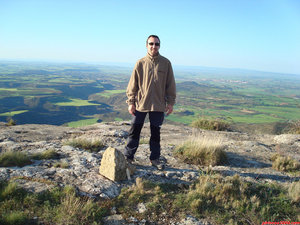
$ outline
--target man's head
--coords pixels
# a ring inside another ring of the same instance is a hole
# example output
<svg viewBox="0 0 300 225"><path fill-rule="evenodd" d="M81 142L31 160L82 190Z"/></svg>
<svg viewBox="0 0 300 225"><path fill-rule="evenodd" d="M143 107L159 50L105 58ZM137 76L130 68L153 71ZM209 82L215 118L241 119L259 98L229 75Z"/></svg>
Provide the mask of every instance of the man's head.
<svg viewBox="0 0 300 225"><path fill-rule="evenodd" d="M150 35L147 39L146 43L147 51L149 55L154 56L158 55L160 47L160 40L158 36L154 35Z"/></svg>

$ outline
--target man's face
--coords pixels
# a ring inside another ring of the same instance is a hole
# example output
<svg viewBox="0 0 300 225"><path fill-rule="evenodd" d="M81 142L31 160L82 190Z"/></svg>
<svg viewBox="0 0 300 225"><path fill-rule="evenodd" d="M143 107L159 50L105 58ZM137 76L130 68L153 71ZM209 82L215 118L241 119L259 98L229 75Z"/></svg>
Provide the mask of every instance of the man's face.
<svg viewBox="0 0 300 225"><path fill-rule="evenodd" d="M160 46L160 43L158 39L153 37L150 37L147 42L147 50L148 54L152 55L150 56L154 56L158 55L159 50Z"/></svg>

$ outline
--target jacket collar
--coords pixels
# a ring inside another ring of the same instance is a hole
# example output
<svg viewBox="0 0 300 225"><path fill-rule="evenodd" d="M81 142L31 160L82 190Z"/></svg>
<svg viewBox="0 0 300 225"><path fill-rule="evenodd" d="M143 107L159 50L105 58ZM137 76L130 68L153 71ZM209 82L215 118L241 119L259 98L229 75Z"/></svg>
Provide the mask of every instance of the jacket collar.
<svg viewBox="0 0 300 225"><path fill-rule="evenodd" d="M146 56L146 57L152 61L156 61L160 56L159 52L158 55L154 56L151 56L148 52Z"/></svg>

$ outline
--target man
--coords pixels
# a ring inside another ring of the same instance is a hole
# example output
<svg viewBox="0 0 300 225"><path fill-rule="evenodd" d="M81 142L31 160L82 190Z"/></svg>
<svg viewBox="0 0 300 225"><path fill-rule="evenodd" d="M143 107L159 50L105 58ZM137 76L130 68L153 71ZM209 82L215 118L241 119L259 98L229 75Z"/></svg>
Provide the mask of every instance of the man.
<svg viewBox="0 0 300 225"><path fill-rule="evenodd" d="M168 116L173 110L173 105L175 104L176 92L176 88L175 81L171 64L169 60L159 54L160 44L160 40L158 36L154 35L150 35L146 40L147 55L141 59L137 61L131 76L126 92L128 99L127 101L129 113L133 116L127 144L125 148L125 155L129 164L133 162L135 154L139 144L140 135L146 115L149 114L151 134L150 141L150 158L151 164L159 169L163 169L164 165L160 163L160 129L164 119L164 111Z"/></svg>

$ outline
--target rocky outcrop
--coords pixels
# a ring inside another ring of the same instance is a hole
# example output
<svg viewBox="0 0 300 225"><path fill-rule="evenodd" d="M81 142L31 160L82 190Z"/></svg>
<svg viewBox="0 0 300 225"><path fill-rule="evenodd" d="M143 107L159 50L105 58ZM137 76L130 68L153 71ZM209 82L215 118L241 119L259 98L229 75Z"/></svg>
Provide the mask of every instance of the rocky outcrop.
<svg viewBox="0 0 300 225"><path fill-rule="evenodd" d="M228 158L228 165L211 167L211 170L221 173L225 176L238 174L243 178L258 182L268 182L272 181L288 183L299 179L299 177L272 169L270 157L276 153L282 153L300 161L300 135L257 135L235 132L219 132L199 130L184 126L177 126L165 123L162 127L161 141L162 149L162 159L166 164L165 171L159 171L150 165L150 154L148 142L150 134L150 128L147 122L141 133L142 142L135 156L135 162L136 170L130 180L126 179L117 182L113 180L119 180L99 172L102 160L106 157L105 152L109 147L114 148L118 152L122 152L124 147L130 126L129 122L112 122L110 123L102 123L80 128L73 128L45 125L24 125L8 127L0 124L0 152L11 151L19 151L28 154L40 153L50 149L55 150L59 155L57 159L41 160L32 160L32 164L24 167L0 167L0 179L8 180L13 179L26 189L33 192L40 192L58 186L72 185L77 189L79 194L95 198L113 198L119 195L122 187L129 186L135 183L136 178L140 177L154 181L167 183L188 184L192 183L205 169L197 166L184 163L175 158L172 152L177 145L191 137L220 139L225 147ZM101 140L106 146L98 152L92 153L67 145L67 141L76 138L91 140ZM57 163L65 163L65 167L56 167ZM119 160L117 164L123 164L124 158ZM186 217L186 221L194 220ZM189 224L189 222L183 222L182 224Z"/></svg>
<svg viewBox="0 0 300 225"><path fill-rule="evenodd" d="M270 158L274 153L282 152L299 161L300 157L300 135L251 135L246 133L230 132L219 132L199 130L184 126L179 126L164 124L162 128L162 158L168 167L163 171L158 171L150 165L149 157L150 155L149 146L145 141L149 140L150 132L149 124L146 123L141 135L144 144L140 145L135 157L136 171L132 177L132 181L125 180L121 182L114 182L99 174L99 168L106 149L111 146L122 153L128 134L130 122L113 122L109 123L101 123L81 128L74 128L46 125L40 125L0 126L0 151L19 151L31 154L42 152L49 149L54 149L59 155L59 159L41 160L33 160L33 164L21 168L13 167L0 167L0 179L25 178L27 182L32 182L32 186L41 180L54 185L65 185L70 184L76 186L81 193L91 196L112 197L118 195L120 188L133 183L136 177L142 177L156 181L178 183L190 183L199 176L199 168L193 165L185 164L174 157L172 152L176 145L184 141L191 136L198 136L198 138L209 138L220 139L225 146L229 160L229 164L224 166L216 166L211 169L230 175L237 174L243 177L251 179L272 180L280 182L287 182L297 179L289 174L272 170ZM97 153L91 153L79 148L75 148L66 144L68 140L77 138L91 140L101 140L106 146ZM68 168L58 168L53 165L59 162L64 162L68 164Z"/></svg>

